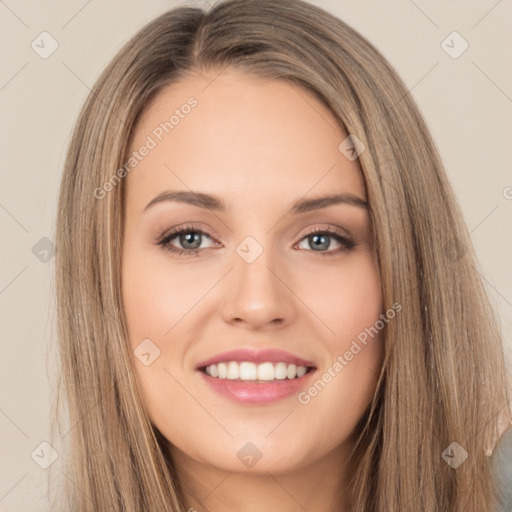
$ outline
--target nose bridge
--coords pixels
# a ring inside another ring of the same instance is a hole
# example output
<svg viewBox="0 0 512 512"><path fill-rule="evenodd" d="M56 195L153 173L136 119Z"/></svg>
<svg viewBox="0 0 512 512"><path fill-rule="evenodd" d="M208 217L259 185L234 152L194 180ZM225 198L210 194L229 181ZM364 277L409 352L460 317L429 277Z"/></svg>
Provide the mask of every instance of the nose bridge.
<svg viewBox="0 0 512 512"><path fill-rule="evenodd" d="M230 273L229 287L223 305L222 312L225 320L229 322L242 322L253 327L260 327L266 324L288 322L294 313L293 296L283 283L284 277L277 277L280 273L283 266L278 253L271 248L261 243L252 236L248 236L238 244L232 256L233 272Z"/></svg>

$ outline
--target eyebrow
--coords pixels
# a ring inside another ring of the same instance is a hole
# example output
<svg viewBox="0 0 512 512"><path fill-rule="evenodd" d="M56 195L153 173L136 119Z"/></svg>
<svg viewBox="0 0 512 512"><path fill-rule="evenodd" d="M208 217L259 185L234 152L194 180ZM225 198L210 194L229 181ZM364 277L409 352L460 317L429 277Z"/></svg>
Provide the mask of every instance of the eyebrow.
<svg viewBox="0 0 512 512"><path fill-rule="evenodd" d="M227 209L226 203L220 198L214 195L198 192L188 191L164 191L149 202L146 206L143 211L146 211L153 206L159 203L171 201L189 204L202 208L221 212L225 212ZM359 207L365 209L369 208L368 202L350 193L341 193L343 194L328 195L310 199L302 199L293 204L290 210L291 213L303 213L327 207L336 204L346 204Z"/></svg>

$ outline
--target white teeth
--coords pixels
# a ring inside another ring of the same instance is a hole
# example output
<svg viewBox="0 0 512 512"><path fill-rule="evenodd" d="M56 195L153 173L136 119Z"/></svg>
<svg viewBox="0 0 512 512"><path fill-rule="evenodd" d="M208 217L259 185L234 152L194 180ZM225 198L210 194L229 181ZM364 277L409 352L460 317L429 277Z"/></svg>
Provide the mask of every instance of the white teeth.
<svg viewBox="0 0 512 512"><path fill-rule="evenodd" d="M258 365L257 370L258 376L258 380L262 380L269 381L274 379L274 367L272 363L268 362L266 362Z"/></svg>
<svg viewBox="0 0 512 512"><path fill-rule="evenodd" d="M297 366L294 364L288 364L281 362L275 364L268 362L257 364L250 362L240 362L230 361L227 362L209 365L205 368L205 372L212 377L231 380L242 380L251 381L256 380L265 381L291 379L303 377L307 372L307 367L303 366Z"/></svg>
<svg viewBox="0 0 512 512"><path fill-rule="evenodd" d="M275 378L279 380L284 380L287 376L287 366L285 363L279 362L275 367Z"/></svg>
<svg viewBox="0 0 512 512"><path fill-rule="evenodd" d="M287 370L287 378L291 379L294 378L297 374L297 368L295 364L289 364Z"/></svg>
<svg viewBox="0 0 512 512"><path fill-rule="evenodd" d="M227 379L231 380L238 379L240 376L239 365L235 362L230 362L228 363L227 372Z"/></svg>
<svg viewBox="0 0 512 512"><path fill-rule="evenodd" d="M257 367L255 363L249 362L242 362L239 366L239 378L242 380L257 380Z"/></svg>
<svg viewBox="0 0 512 512"><path fill-rule="evenodd" d="M218 367L217 365L212 365L208 368L210 368L210 372L209 375L213 377L217 377L219 376Z"/></svg>
<svg viewBox="0 0 512 512"><path fill-rule="evenodd" d="M307 368L303 366L299 366L297 369L297 377L302 377L307 372Z"/></svg>
<svg viewBox="0 0 512 512"><path fill-rule="evenodd" d="M218 366L218 378L222 379L226 379L227 377L227 367L225 363L220 363L216 366Z"/></svg>

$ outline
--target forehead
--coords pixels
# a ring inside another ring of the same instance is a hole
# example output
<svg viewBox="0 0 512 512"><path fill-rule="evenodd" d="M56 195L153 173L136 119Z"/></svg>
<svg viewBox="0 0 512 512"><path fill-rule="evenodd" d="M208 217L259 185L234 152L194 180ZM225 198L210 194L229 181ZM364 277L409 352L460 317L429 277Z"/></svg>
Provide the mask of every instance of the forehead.
<svg viewBox="0 0 512 512"><path fill-rule="evenodd" d="M339 146L346 137L331 111L309 91L281 80L267 79L233 70L203 74L197 74L168 86L157 95L140 118L130 149L130 155L144 146L151 148L128 176L128 200L145 200L165 189L187 189L206 191L229 198L250 191L253 199L264 197L269 200L308 194L346 192L365 197L364 183L357 161L351 161L340 151Z"/></svg>

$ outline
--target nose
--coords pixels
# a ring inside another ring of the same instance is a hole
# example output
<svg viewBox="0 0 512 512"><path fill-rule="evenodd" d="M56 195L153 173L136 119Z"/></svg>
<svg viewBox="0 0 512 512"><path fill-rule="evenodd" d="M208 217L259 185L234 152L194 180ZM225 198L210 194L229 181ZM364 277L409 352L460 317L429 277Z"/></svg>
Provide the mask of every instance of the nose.
<svg viewBox="0 0 512 512"><path fill-rule="evenodd" d="M271 258L270 251L264 251L256 260L249 263L236 253L233 254L233 263L234 267L224 285L224 298L221 308L221 313L225 322L254 330L259 329L274 329L292 323L296 315L296 307L294 301L294 296L288 273L276 266L276 261Z"/></svg>

